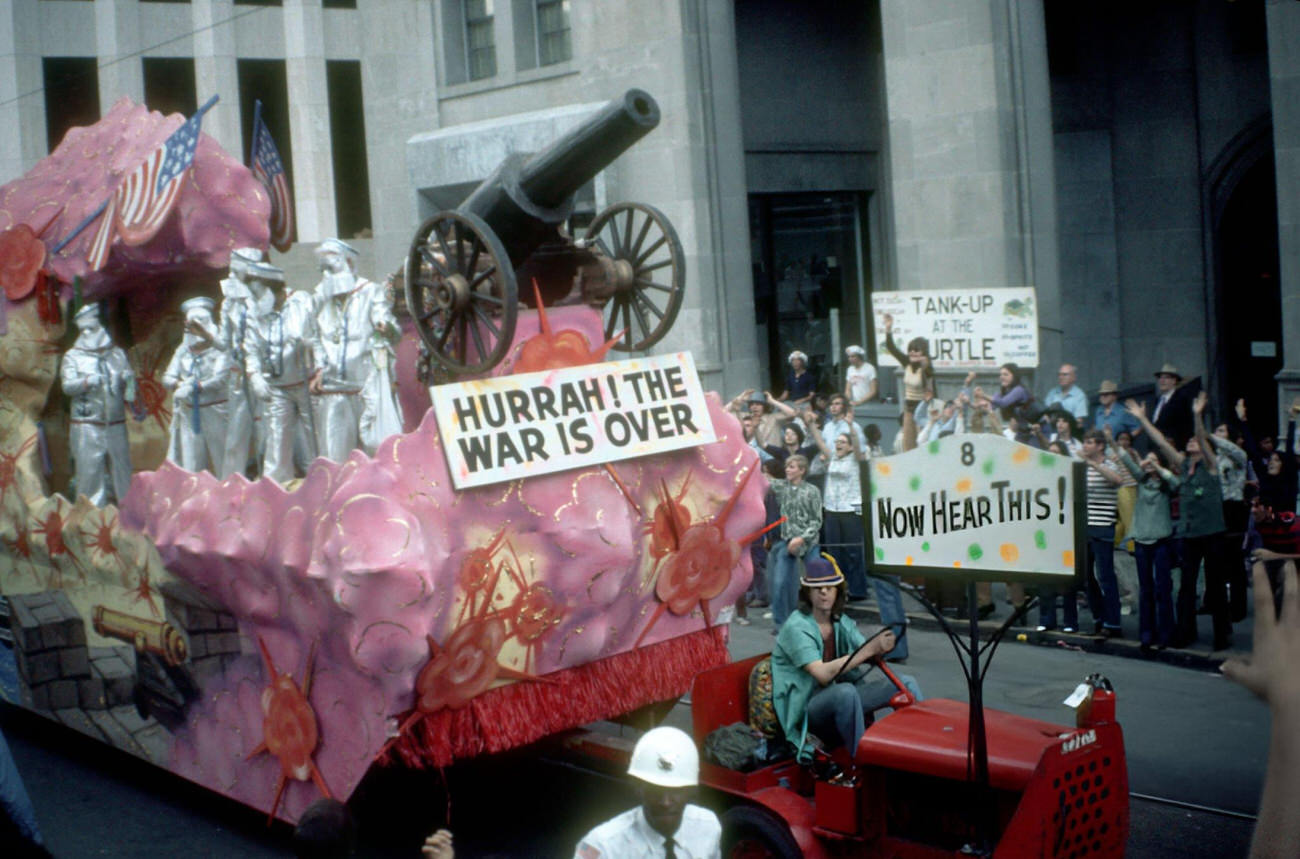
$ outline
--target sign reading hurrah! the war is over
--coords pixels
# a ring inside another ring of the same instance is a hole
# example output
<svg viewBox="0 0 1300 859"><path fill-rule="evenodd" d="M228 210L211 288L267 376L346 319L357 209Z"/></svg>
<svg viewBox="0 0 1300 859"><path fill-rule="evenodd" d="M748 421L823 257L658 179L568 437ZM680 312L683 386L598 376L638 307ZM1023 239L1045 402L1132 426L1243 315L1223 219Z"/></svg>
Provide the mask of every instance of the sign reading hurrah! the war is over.
<svg viewBox="0 0 1300 859"><path fill-rule="evenodd" d="M870 499L863 512L876 571L942 574L965 580L1065 579L1074 576L1082 561L1086 529L1084 465L1076 460L1032 448L997 435L969 434L949 436L920 446L904 454L875 459L862 466L869 475Z"/></svg>
<svg viewBox="0 0 1300 859"><path fill-rule="evenodd" d="M711 443L717 439L691 353L678 353L513 375L436 386L430 391L454 486L459 489L518 479Z"/></svg>

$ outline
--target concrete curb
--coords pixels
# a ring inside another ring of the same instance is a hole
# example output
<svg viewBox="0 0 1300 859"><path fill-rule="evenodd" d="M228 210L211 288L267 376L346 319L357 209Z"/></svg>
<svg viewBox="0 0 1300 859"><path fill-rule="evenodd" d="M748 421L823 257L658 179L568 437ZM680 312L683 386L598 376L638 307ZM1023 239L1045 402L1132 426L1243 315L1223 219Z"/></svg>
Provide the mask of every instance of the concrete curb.
<svg viewBox="0 0 1300 859"><path fill-rule="evenodd" d="M1003 643L1032 645L1061 648L1169 664L1173 666L1208 672L1217 672L1223 661L1229 657L1247 655L1243 650L1212 651L1204 645L1145 653L1140 650L1139 642L1130 638L1108 639L1086 634L1064 633L1058 631L1038 632L1034 626L1011 626L1004 637ZM942 632L941 624L929 613L907 612L908 626L920 630ZM848 604L846 613L858 620L880 624L878 611L873 604ZM981 637L986 637L997 631L1005 617L979 621ZM949 618L949 625L964 635L968 629L969 620Z"/></svg>

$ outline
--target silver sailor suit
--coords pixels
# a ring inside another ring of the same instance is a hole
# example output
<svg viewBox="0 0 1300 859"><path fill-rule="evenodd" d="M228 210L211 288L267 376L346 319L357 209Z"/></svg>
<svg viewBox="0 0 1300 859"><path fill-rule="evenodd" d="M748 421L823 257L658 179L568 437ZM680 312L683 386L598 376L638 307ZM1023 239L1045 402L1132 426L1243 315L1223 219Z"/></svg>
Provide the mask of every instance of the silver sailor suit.
<svg viewBox="0 0 1300 859"><path fill-rule="evenodd" d="M187 335L181 346L175 351L162 379L164 387L174 391L168 458L187 471L197 472L206 469L221 477L226 453L230 391L235 369L227 352L214 347L196 350L192 348L192 335Z"/></svg>
<svg viewBox="0 0 1300 859"><path fill-rule="evenodd" d="M279 310L272 308L248 322L244 347L246 367L253 390L266 394L262 415L264 442L262 475L283 483L294 477L294 442L299 423L312 422L307 383L312 362L311 343L314 338L315 299L304 291L290 291ZM308 461L315 457L315 434L309 431L302 436L309 448L306 452ZM256 373L263 386L251 380Z"/></svg>
<svg viewBox="0 0 1300 859"><path fill-rule="evenodd" d="M322 372L322 392L314 396L319 454L335 461L343 461L350 451L360 446L372 454L381 439L401 430L400 411L393 388L393 365L400 329L389 305L383 285L358 277L355 287L346 293L324 298L328 278L317 287L317 325L314 358Z"/></svg>
<svg viewBox="0 0 1300 859"><path fill-rule="evenodd" d="M126 396L134 393L135 375L123 350L114 346L102 330L89 339L83 334L62 357L60 376L63 390L71 398L70 441L75 467L76 491L98 506L121 501L128 490L132 473L126 418Z"/></svg>

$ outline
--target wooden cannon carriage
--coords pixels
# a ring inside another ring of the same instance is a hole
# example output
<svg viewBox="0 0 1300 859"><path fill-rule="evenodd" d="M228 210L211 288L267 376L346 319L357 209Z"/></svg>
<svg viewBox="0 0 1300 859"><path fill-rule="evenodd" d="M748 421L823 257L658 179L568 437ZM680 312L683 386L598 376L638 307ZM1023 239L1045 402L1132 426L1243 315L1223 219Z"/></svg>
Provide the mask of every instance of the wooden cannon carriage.
<svg viewBox="0 0 1300 859"><path fill-rule="evenodd" d="M573 210L575 193L660 122L657 102L643 90L631 89L541 152L511 154L457 209L439 212L425 221L414 236L404 269L407 305L424 345L423 357L448 377L482 374L494 368L504 357L514 334L519 302L533 303L531 290L521 296L516 284L536 280L546 306L580 302L603 308L607 340L624 331L616 350L643 351L664 337L680 309L684 279L684 255L676 232L661 211L641 203L616 203L600 212L579 239L566 234L565 225Z"/></svg>

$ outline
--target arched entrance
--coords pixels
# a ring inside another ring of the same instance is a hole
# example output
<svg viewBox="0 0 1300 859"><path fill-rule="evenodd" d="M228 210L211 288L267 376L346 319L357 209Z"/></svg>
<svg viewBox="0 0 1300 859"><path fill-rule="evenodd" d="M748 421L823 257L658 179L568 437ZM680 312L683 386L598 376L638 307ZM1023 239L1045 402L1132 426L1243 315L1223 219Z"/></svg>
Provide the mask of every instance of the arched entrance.
<svg viewBox="0 0 1300 859"><path fill-rule="evenodd" d="M1210 198L1213 228L1215 291L1210 335L1214 348L1214 391L1225 416L1239 397L1247 400L1250 424L1256 433L1272 434L1278 425L1277 387L1274 377L1283 366L1281 305L1279 278L1277 201L1271 125L1261 122L1234 141L1211 169Z"/></svg>

